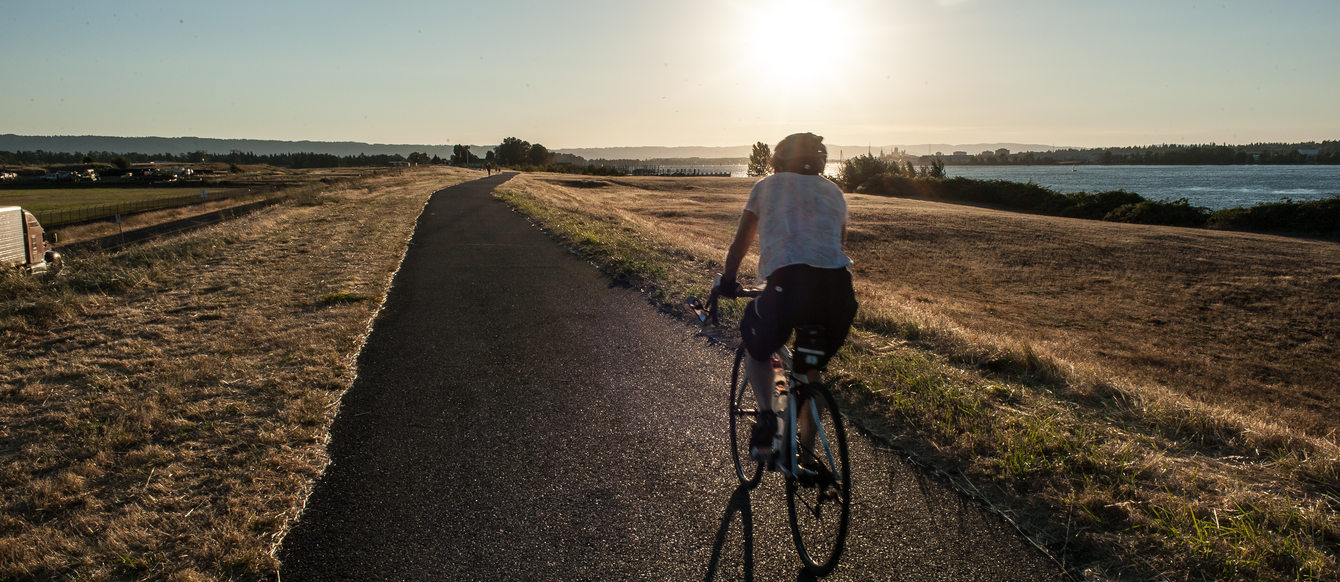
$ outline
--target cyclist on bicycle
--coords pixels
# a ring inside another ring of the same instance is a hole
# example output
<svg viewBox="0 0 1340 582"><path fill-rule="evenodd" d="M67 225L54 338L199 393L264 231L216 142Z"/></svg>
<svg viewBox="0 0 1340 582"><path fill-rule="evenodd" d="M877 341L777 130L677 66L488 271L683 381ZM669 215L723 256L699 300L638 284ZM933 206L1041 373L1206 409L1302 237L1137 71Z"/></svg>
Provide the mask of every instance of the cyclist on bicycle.
<svg viewBox="0 0 1340 582"><path fill-rule="evenodd" d="M782 347L798 325L819 325L823 327L822 350L825 355L816 367L807 371L808 382L817 382L829 359L845 341L857 309L850 269L852 262L843 251L848 220L847 206L841 189L821 175L828 158L821 137L807 132L789 135L778 143L771 158L775 173L755 183L743 211L722 272L721 293L730 298L742 288L736 280L739 267L756 236L760 244L758 276L767 280L767 289L747 306L741 322L742 339L747 351L747 376L757 398L760 414L751 436L751 457L765 461L771 454L777 419L772 413L775 387L772 354Z"/></svg>

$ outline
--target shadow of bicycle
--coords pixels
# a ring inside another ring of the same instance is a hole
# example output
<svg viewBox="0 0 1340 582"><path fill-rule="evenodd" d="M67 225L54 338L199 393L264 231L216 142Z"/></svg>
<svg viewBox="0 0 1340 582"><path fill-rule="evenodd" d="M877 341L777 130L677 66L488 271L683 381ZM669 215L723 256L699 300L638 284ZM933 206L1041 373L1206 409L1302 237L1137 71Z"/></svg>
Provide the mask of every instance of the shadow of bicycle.
<svg viewBox="0 0 1340 582"><path fill-rule="evenodd" d="M734 491L727 504L715 540L711 558L704 581L716 580L721 567L722 554L730 535L733 523L738 515L741 527L744 579L753 581L753 517L749 489L741 485Z"/></svg>
<svg viewBox="0 0 1340 582"><path fill-rule="evenodd" d="M738 536L742 543L741 550L741 563L743 580L750 581L754 580L754 547L753 514L750 495L751 489L741 486L734 491L727 504L716 535L710 560L704 580L710 582L723 575L722 569L723 565L722 558L730 541L737 538L731 535L738 516L740 530ZM802 570L798 570L797 577L798 582L808 582L816 579ZM733 575L725 573L724 578L733 579Z"/></svg>

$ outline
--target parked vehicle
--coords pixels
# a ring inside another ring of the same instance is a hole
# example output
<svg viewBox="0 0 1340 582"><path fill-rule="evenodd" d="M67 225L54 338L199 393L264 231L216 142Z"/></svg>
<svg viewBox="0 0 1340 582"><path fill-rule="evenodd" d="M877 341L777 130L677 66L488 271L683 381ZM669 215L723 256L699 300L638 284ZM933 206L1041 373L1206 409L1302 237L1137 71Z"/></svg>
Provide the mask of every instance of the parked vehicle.
<svg viewBox="0 0 1340 582"><path fill-rule="evenodd" d="M59 172L50 173L43 175L41 178L46 181L51 182L74 182L79 178L74 172L68 171L57 171Z"/></svg>
<svg viewBox="0 0 1340 582"><path fill-rule="evenodd" d="M16 206L0 207L0 267L21 269L30 273L55 272L59 269L62 261L60 255L43 239L44 230L33 214Z"/></svg>

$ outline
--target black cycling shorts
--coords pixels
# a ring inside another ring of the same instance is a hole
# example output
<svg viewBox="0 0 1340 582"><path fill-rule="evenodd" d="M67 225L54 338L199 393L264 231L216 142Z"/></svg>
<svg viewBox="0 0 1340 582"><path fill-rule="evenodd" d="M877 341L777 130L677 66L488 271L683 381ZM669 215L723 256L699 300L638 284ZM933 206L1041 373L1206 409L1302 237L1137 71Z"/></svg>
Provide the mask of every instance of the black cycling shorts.
<svg viewBox="0 0 1340 582"><path fill-rule="evenodd" d="M772 354L785 344L797 326L808 325L823 325L822 347L825 354L817 368L824 369L828 361L844 343L857 310L850 271L845 268L830 269L818 268L807 265L791 265L776 270L768 278L767 287L761 295L749 303L741 320L741 329L744 346L755 360L769 360Z"/></svg>

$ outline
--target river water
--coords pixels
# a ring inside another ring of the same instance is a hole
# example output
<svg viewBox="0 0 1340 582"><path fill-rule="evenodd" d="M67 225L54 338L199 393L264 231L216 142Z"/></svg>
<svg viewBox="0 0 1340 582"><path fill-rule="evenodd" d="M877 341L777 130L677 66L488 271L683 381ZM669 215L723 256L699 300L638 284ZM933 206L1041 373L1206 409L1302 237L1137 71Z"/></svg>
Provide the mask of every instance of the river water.
<svg viewBox="0 0 1340 582"><path fill-rule="evenodd" d="M946 166L946 175L980 179L999 179L1020 182L1031 182L1065 193L1084 191L1097 192L1120 189L1136 193L1150 200L1176 200L1184 198L1192 205L1206 207L1214 210L1239 206L1246 207L1283 200L1304 201L1321 199L1340 195L1340 165L1298 166L1271 165L1199 166L1085 166Z"/></svg>
<svg viewBox="0 0 1340 582"><path fill-rule="evenodd" d="M1322 199L1340 195L1340 165L1137 166L1127 165L1102 166L1098 165L1063 166L1044 165L1040 166L945 166L947 176L989 180L996 179L1036 184L1064 193L1085 191L1093 193L1121 189L1139 194L1149 200L1176 200L1184 198L1191 204L1214 210L1239 206L1245 207L1284 200L1303 201ZM746 165L684 166L683 169L696 169L703 172L728 172L734 177L746 176ZM827 174L836 176L841 165L834 161L828 165Z"/></svg>

